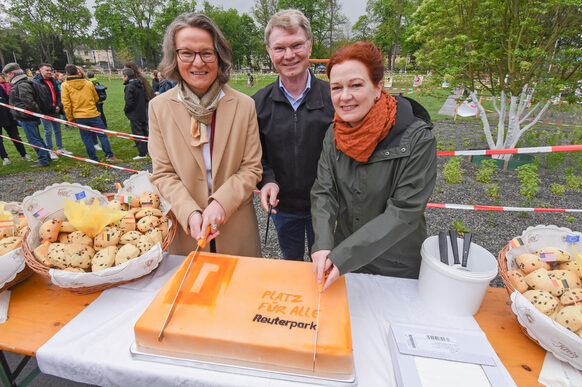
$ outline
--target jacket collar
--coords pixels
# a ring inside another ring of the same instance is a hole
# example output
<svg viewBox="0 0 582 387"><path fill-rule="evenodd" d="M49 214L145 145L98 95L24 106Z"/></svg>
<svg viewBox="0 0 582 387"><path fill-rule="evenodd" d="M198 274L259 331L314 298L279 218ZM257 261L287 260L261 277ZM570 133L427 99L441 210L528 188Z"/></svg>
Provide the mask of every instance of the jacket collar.
<svg viewBox="0 0 582 387"><path fill-rule="evenodd" d="M13 86L14 85L20 81L23 80L27 80L28 78L26 74L22 74L14 77L13 78L10 82Z"/></svg>
<svg viewBox="0 0 582 387"><path fill-rule="evenodd" d="M308 110L313 110L324 108L324 104L322 96L322 83L317 79L312 71L308 70L310 72L311 78L310 89L301 104L301 105L305 104ZM271 97L273 101L285 103L290 104L286 97L279 87L279 76L273 85L271 93Z"/></svg>

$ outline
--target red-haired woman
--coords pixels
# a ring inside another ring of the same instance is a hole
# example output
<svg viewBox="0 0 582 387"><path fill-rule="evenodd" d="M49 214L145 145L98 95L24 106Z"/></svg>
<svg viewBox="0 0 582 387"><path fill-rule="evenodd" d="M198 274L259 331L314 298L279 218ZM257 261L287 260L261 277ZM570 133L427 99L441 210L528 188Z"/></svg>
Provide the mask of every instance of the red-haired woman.
<svg viewBox="0 0 582 387"><path fill-rule="evenodd" d="M425 207L435 185L436 173L436 142L428 112L417 102L402 96L394 97L383 90L384 59L379 49L372 43L359 42L343 47L333 54L327 67L327 74L330 80L331 96L335 111L334 121L326 135L318 167L317 177L311 192L311 210L315 235L312 258L314 271L319 282L327 275L324 286L324 291L341 275L350 272L358 272L398 277L417 278L420 266L420 247L426 236Z"/></svg>

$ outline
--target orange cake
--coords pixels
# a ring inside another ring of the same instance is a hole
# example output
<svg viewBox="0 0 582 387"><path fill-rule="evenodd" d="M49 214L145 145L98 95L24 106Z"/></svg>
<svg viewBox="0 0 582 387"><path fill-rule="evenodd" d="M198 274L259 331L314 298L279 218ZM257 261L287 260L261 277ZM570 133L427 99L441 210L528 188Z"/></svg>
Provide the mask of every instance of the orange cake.
<svg viewBox="0 0 582 387"><path fill-rule="evenodd" d="M194 265L190 275L183 288L183 293L160 342L158 336L187 266L188 258L164 286L137 322L134 329L137 350L144 353L190 359L216 361L228 364L248 363L264 368L282 367L312 372L317 318L318 293L314 274L311 269L311 263L269 259L227 256L202 252ZM321 297L315 373L330 375L353 375L353 366L351 332L345 280L341 276Z"/></svg>

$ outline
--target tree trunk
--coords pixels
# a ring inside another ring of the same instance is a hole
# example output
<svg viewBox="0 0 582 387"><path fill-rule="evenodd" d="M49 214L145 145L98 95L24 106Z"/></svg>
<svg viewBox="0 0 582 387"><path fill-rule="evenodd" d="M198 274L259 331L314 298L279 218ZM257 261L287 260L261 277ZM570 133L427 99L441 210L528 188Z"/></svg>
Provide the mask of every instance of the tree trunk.
<svg viewBox="0 0 582 387"><path fill-rule="evenodd" d="M497 132L496 141L493 140L490 124L485 110L477 97L477 91L471 91L470 96L472 101L478 108L486 139L489 149L502 149L515 148L519 140L523 134L534 126L541 118L550 105L551 101L547 101L542 105L541 101L536 104L528 110L535 88L528 89L528 85L525 85L520 95L510 95L508 107L506 93L503 90L499 99L499 108L497 104L497 97L493 95L493 105L498 115ZM493 158L500 159L508 161L512 155L493 155ZM529 119L540 106L542 107L535 115L534 119ZM505 125L507 117L507 126Z"/></svg>

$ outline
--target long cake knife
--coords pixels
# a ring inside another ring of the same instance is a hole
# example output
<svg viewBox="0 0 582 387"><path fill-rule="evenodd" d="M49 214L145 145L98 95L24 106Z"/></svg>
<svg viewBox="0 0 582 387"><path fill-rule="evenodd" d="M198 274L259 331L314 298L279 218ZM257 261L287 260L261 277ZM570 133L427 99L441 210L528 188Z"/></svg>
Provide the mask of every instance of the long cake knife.
<svg viewBox="0 0 582 387"><path fill-rule="evenodd" d="M323 287L326 279L327 279L327 273L326 273L321 283L318 283L317 289L318 291L318 300L317 313L316 328L315 339L314 348L313 365L312 372L316 371L315 370L315 362L316 358L317 342L318 338L319 322L320 309L321 295L323 291Z"/></svg>
<svg viewBox="0 0 582 387"><path fill-rule="evenodd" d="M164 331L170 320L172 316L179 299L182 293L182 288L184 284L189 276L193 263L196 259L199 254L199 250L205 247L207 239L211 229L209 224L206 231L205 236L206 237L198 239L196 248L193 254L188 257L192 257L191 258L185 273L183 277L170 309L167 315L164 323L159 333L158 337L158 341L162 341Z"/></svg>

